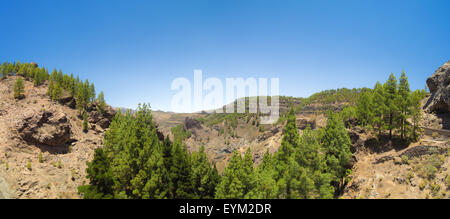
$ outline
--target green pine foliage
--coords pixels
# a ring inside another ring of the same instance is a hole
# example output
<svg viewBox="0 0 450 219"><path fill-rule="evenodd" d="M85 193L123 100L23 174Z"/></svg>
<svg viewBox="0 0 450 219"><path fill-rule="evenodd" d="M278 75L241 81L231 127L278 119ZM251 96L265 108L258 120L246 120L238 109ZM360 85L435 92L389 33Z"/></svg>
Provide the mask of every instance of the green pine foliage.
<svg viewBox="0 0 450 219"><path fill-rule="evenodd" d="M176 127L171 128L171 131L174 137L174 142L176 142L180 143L191 136L191 132L188 130L184 130L183 125L179 124L181 125L174 126Z"/></svg>
<svg viewBox="0 0 450 219"><path fill-rule="evenodd" d="M234 151L234 152L226 168L223 173L221 180L217 187L216 198L221 199L241 199L246 198L248 191L250 178L252 176L246 175L249 170L248 166L246 169L246 163L244 158L244 161L238 151Z"/></svg>
<svg viewBox="0 0 450 219"><path fill-rule="evenodd" d="M363 127L371 127L380 135L387 131L390 139L397 136L403 141L407 140L411 141L417 139L420 129L418 126L421 116L420 102L426 95L425 90L411 91L406 73L403 70L398 81L394 74L391 73L385 84L376 83L373 90L365 92L359 96L356 106L357 116L358 123Z"/></svg>
<svg viewBox="0 0 450 219"><path fill-rule="evenodd" d="M22 63L18 61L16 62L4 62L0 67L0 78L3 79L10 75L17 75L22 77L26 80L33 82L34 86L39 86L48 81L48 87L47 94L52 100L57 101L63 96L67 94L75 98L77 107L81 116L88 108L88 106L97 100L100 104L100 109L104 109L105 107L104 97L102 92L100 97L96 97L95 87L93 83L89 83L87 79L83 82L78 77L74 78L73 74L68 75L63 73L62 70L58 70L54 69L50 75L46 68L42 68L33 63Z"/></svg>
<svg viewBox="0 0 450 219"><path fill-rule="evenodd" d="M198 152L193 152L191 160L192 163L191 180L193 188L194 197L201 199L210 199L214 198L216 185L218 184L220 177L218 173L216 168L211 165L204 150L204 146L201 146Z"/></svg>
<svg viewBox="0 0 450 219"><path fill-rule="evenodd" d="M106 103L104 98L104 94L102 90L98 95L97 100L96 98L97 106L97 110L101 113L103 114L105 111L106 107Z"/></svg>
<svg viewBox="0 0 450 219"><path fill-rule="evenodd" d="M334 181L341 185L341 181L345 176L347 171L346 167L348 164L352 155L350 149L351 145L351 141L343 122L337 115L331 114L327 120L327 124L323 133L322 142L325 152L327 167L328 170L332 175Z"/></svg>
<svg viewBox="0 0 450 219"><path fill-rule="evenodd" d="M83 132L88 132L89 125L88 122L88 118L87 113L83 113L83 122L82 126L83 128Z"/></svg>
<svg viewBox="0 0 450 219"><path fill-rule="evenodd" d="M17 77L16 82L14 84L14 98L16 99L20 99L24 98L24 82L22 78L23 77Z"/></svg>
<svg viewBox="0 0 450 219"><path fill-rule="evenodd" d="M135 113L128 112L124 113L118 112L114 118L108 130L105 134L104 145L102 150L106 153L94 155L94 160L88 163L87 173L91 184L79 187L79 191L86 198L119 198L146 199L175 198L179 199L192 198L210 198L215 197L215 189L219 179L219 175L215 167L207 159L203 148L192 154L187 151L186 147L179 142L172 143L168 138L161 141L158 137L157 130L149 106L145 104L139 106ZM104 176L108 175L107 182L95 180L98 175ZM97 167L98 163L103 163L104 167ZM97 159L103 161L95 163Z"/></svg>

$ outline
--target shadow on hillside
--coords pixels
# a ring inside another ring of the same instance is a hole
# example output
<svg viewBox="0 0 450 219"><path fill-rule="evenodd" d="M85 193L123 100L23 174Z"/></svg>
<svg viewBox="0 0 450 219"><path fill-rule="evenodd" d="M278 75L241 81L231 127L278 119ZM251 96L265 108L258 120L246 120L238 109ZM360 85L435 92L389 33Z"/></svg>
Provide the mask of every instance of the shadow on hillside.
<svg viewBox="0 0 450 219"><path fill-rule="evenodd" d="M377 139L376 137L370 138L365 141L364 146L372 153L381 153L389 151L393 149L396 151L398 151L402 150L406 148L410 145L411 141L408 139L403 139L403 140L398 136L393 136L390 140L388 134L380 134Z"/></svg>
<svg viewBox="0 0 450 219"><path fill-rule="evenodd" d="M40 145L42 144L37 145L38 148L43 152L47 152L51 154L65 154L70 153L72 143L76 141L77 140L72 140L70 141L64 145L56 146Z"/></svg>
<svg viewBox="0 0 450 219"><path fill-rule="evenodd" d="M440 113L435 115L437 116L437 117L441 119L442 119L442 123L443 129L449 130L450 128L450 113Z"/></svg>

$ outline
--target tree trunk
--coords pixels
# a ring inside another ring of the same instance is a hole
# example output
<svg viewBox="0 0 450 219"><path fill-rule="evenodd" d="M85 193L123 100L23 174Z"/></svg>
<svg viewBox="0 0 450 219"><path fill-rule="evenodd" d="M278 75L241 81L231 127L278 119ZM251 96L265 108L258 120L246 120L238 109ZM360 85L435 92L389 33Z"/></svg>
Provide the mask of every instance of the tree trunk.
<svg viewBox="0 0 450 219"><path fill-rule="evenodd" d="M392 137L392 121L393 117L392 119L393 116L391 112L389 120L389 138L391 141Z"/></svg>

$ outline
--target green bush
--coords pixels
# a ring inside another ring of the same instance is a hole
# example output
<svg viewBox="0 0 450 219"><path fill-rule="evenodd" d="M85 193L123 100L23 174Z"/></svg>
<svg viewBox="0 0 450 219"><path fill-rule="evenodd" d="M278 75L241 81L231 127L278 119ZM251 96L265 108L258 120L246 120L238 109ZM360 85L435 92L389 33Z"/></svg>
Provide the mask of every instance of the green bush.
<svg viewBox="0 0 450 219"><path fill-rule="evenodd" d="M430 186L433 197L434 196L438 195L438 194L440 190L440 185L435 183L431 183Z"/></svg>
<svg viewBox="0 0 450 219"><path fill-rule="evenodd" d="M425 164L423 167L422 171L422 175L423 177L431 179L434 178L438 170L437 169L437 168L429 164Z"/></svg>
<svg viewBox="0 0 450 219"><path fill-rule="evenodd" d="M401 156L401 157L403 164L409 164L409 160L408 156L405 155Z"/></svg>
<svg viewBox="0 0 450 219"><path fill-rule="evenodd" d="M428 183L426 180L422 180L420 184L419 183L419 188L420 190L424 190Z"/></svg>
<svg viewBox="0 0 450 219"><path fill-rule="evenodd" d="M411 183L411 179L414 178L414 173L411 171L409 171L406 177L407 181L410 183Z"/></svg>
<svg viewBox="0 0 450 219"><path fill-rule="evenodd" d="M31 171L32 169L32 167L31 162L28 162L27 165L27 169Z"/></svg>

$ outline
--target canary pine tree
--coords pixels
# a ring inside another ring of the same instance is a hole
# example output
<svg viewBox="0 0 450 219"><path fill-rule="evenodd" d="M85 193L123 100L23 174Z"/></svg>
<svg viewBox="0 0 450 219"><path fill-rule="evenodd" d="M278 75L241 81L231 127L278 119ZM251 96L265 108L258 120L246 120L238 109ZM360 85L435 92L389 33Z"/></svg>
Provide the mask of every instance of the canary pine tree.
<svg viewBox="0 0 450 219"><path fill-rule="evenodd" d="M352 155L351 150L350 152L351 141L343 122L336 114L330 114L328 119L327 124L324 130L322 140L322 144L325 151L325 157L327 164L327 168L334 178L333 180L338 183L339 186L341 186L343 177L346 175L347 171L346 167L348 164Z"/></svg>
<svg viewBox="0 0 450 219"><path fill-rule="evenodd" d="M198 152L193 152L192 157L192 166L191 177L194 195L193 199L194 198L205 199L209 199L214 198L215 188L218 182L217 172L214 169L208 159L203 146L201 146Z"/></svg>
<svg viewBox="0 0 450 219"><path fill-rule="evenodd" d="M384 90L385 98L384 98L386 105L388 122L387 123L387 127L389 131L389 138L392 139L392 132L395 127L396 118L398 109L398 102L397 104L398 99L397 94L398 96L397 87L397 80L394 74L392 73L391 73L387 81L384 85Z"/></svg>
<svg viewBox="0 0 450 219"><path fill-rule="evenodd" d="M234 151L232 156L227 166L224 171L220 182L217 187L216 192L216 198L221 199L241 199L245 198L246 194L246 186L244 183L246 177L245 174L243 162L242 158L238 151Z"/></svg>
<svg viewBox="0 0 450 219"><path fill-rule="evenodd" d="M20 77L17 77L16 82L14 84L14 98L16 99L20 99L24 98L24 82L22 78L22 77L18 76Z"/></svg>
<svg viewBox="0 0 450 219"><path fill-rule="evenodd" d="M409 117L411 113L410 110L411 102L410 93L411 93L408 80L404 71L403 70L399 79L397 101L399 112L399 119L401 135L401 139L404 139L406 132L406 121Z"/></svg>

